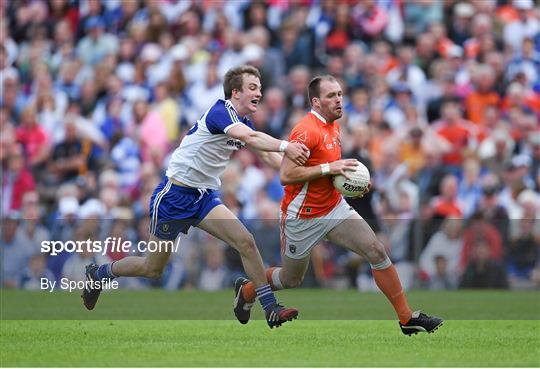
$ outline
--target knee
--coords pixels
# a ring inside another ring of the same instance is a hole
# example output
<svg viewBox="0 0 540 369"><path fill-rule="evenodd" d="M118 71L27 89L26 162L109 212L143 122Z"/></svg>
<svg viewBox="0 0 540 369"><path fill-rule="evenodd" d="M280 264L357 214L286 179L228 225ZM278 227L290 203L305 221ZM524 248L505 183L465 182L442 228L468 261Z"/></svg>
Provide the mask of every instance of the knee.
<svg viewBox="0 0 540 369"><path fill-rule="evenodd" d="M303 281L303 276L289 276L284 278L282 277L280 278L283 286L285 288L295 288L299 286L300 286Z"/></svg>
<svg viewBox="0 0 540 369"><path fill-rule="evenodd" d="M163 269L161 268L145 264L144 269L144 276L151 279L159 279L162 277L163 273Z"/></svg>
<svg viewBox="0 0 540 369"><path fill-rule="evenodd" d="M370 243L366 249L366 253L368 260L371 264L374 264L382 262L388 257L384 246L380 241L376 240L374 240L374 241Z"/></svg>
<svg viewBox="0 0 540 369"><path fill-rule="evenodd" d="M247 254L257 252L257 248L256 245L255 240L252 234L248 233L246 233L238 236L234 243L235 248L241 253L239 254Z"/></svg>

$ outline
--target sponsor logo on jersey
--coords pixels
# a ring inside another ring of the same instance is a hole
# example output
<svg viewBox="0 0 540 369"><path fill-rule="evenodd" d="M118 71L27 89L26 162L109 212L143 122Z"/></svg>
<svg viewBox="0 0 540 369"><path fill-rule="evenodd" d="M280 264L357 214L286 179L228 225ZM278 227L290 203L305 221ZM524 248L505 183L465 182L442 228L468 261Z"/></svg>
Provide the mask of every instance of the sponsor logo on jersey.
<svg viewBox="0 0 540 369"><path fill-rule="evenodd" d="M233 139L229 139L227 142L228 147L229 146L232 146L236 148L238 150L244 147L246 145L241 141Z"/></svg>

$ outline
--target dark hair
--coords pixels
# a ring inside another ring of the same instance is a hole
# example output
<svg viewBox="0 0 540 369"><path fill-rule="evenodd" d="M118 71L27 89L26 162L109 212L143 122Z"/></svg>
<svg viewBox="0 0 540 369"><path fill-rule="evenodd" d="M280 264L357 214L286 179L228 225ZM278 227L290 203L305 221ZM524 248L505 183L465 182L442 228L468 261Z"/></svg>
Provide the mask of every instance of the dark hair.
<svg viewBox="0 0 540 369"><path fill-rule="evenodd" d="M325 80L333 82L337 80L333 76L329 75L321 75L313 78L310 82L308 86L308 97L310 105L312 105L312 99L316 97L320 99L320 87L321 81Z"/></svg>
<svg viewBox="0 0 540 369"><path fill-rule="evenodd" d="M232 91L235 89L241 91L243 83L243 75L248 74L252 75L260 79L261 77L260 72L253 66L246 65L230 69L225 76L223 85L225 98L230 99L232 95Z"/></svg>

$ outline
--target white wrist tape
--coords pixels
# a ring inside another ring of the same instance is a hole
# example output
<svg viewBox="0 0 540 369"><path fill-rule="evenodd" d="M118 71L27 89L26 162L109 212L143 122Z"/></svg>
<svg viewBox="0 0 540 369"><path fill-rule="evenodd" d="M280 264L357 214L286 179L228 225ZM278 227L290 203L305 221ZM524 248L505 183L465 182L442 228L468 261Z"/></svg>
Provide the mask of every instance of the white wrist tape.
<svg viewBox="0 0 540 369"><path fill-rule="evenodd" d="M323 163L325 164L320 164L322 175L328 175L330 172L330 168L329 163Z"/></svg>
<svg viewBox="0 0 540 369"><path fill-rule="evenodd" d="M279 150L280 152L284 152L289 144L289 142L284 140L282 140L280 145Z"/></svg>

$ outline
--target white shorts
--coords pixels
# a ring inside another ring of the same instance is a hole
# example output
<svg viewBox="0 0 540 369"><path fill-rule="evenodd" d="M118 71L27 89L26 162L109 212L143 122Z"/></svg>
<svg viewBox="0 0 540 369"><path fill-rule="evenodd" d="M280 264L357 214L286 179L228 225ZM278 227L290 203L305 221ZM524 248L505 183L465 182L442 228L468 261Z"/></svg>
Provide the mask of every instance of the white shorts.
<svg viewBox="0 0 540 369"><path fill-rule="evenodd" d="M340 202L335 206L331 212L321 217L313 218L298 218L290 216L284 217L283 213L280 214L281 243L282 253L293 259L302 259L310 255L312 249L324 239L331 230L353 215L358 213L342 198Z"/></svg>

